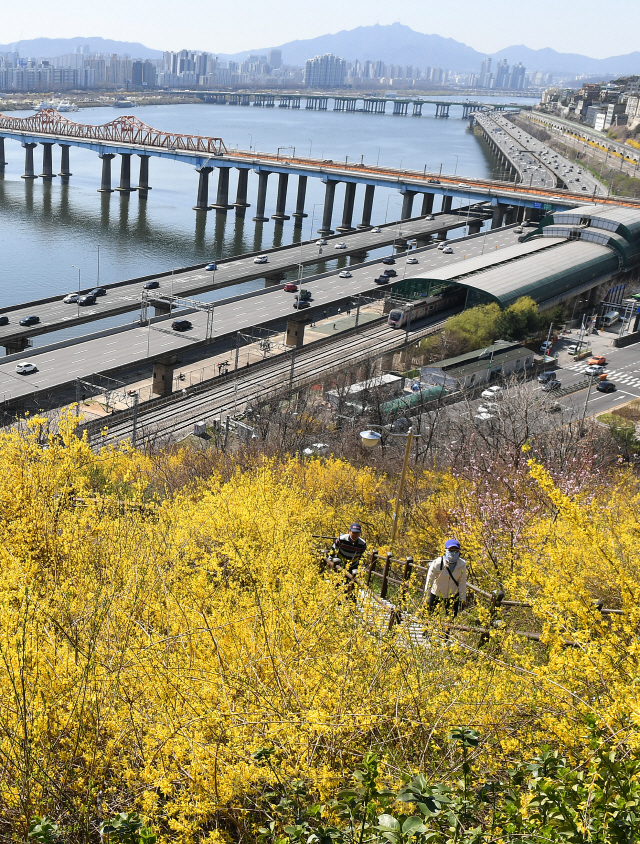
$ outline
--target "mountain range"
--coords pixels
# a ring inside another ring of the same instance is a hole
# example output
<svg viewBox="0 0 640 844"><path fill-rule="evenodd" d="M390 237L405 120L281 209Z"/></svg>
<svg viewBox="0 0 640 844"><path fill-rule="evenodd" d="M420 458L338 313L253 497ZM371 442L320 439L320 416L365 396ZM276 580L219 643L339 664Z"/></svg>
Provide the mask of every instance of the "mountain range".
<svg viewBox="0 0 640 844"><path fill-rule="evenodd" d="M423 69L429 66L464 72L478 72L483 60L489 55L494 61L493 68L500 59L506 59L509 63L522 62L527 69L566 75L583 74L605 78L620 75L640 74L640 52L600 59L572 53L561 53L549 48L535 50L523 45L507 47L493 54L483 53L451 38L417 32L399 23L388 25L369 25L309 39L292 41L279 45L231 54L218 52L210 45L198 45L201 49L216 55L222 60L242 61L250 54L267 54L270 49L281 49L284 64L302 67L308 58L329 52L349 60L381 60L388 64L409 65ZM162 51L150 48L136 42L127 42L91 37L40 38L0 45L0 52L19 51L21 57L51 58L76 51L76 47L88 45L92 52L126 54L133 58L153 59L162 57ZM180 45L170 45L174 49L181 49Z"/></svg>

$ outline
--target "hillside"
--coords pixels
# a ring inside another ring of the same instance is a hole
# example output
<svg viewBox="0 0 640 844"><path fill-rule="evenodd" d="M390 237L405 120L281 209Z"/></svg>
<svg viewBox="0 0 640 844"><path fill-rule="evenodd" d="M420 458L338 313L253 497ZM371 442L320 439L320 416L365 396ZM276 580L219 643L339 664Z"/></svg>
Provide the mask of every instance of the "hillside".
<svg viewBox="0 0 640 844"><path fill-rule="evenodd" d="M150 48L140 43L112 40L99 37L83 37L77 36L70 38L42 38L26 39L16 42L0 45L0 52L9 52L18 51L21 57L25 58L29 57L50 58L76 52L77 47L89 46L91 52L111 54L128 55L132 58L155 59L162 57L162 51Z"/></svg>

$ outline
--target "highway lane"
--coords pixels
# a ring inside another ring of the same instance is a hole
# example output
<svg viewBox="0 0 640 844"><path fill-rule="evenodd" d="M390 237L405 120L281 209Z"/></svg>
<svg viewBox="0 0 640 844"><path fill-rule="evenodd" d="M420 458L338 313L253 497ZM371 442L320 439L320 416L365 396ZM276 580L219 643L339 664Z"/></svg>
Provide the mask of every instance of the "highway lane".
<svg viewBox="0 0 640 844"><path fill-rule="evenodd" d="M159 293L192 296L262 278L268 275L280 275L300 265L307 266L391 246L397 241L419 236L425 237L443 230L450 231L466 224L466 217L451 213L434 215L434 220L423 218L381 226L379 234L370 229L326 238L327 245L319 245L318 240L301 244L294 244L266 253L267 264L254 264L254 253L221 260L215 272L205 271L204 266L156 279L160 282ZM78 291L63 291L56 301L23 306L18 305L2 312L9 318L9 325L0 326L0 344L38 335L132 311L140 307L141 295L145 282L133 282L120 285L106 285L107 294L96 299L95 305L85 306L64 303L62 299L68 293ZM35 314L40 320L38 324L27 327L19 327L19 319ZM335 245L346 243L346 249L337 249Z"/></svg>
<svg viewBox="0 0 640 844"><path fill-rule="evenodd" d="M496 115L487 113L475 115L476 122L483 126L486 132L498 146L504 155L518 171L519 182L531 188L556 189L557 179L551 171L539 164L534 155L526 149L526 147L507 133Z"/></svg>
<svg viewBox="0 0 640 844"><path fill-rule="evenodd" d="M189 331L181 333L170 330L172 316L154 323L151 327L134 325L107 337L90 337L73 345L55 349L45 347L39 352L30 354L21 359L37 365L38 371L30 375L20 375L15 372L16 360L0 363L0 400L4 401L55 388L76 378L134 364L147 358L175 351L206 339L206 313L196 312L188 316L194 327ZM293 294L284 292L280 286L266 292L217 306L214 317L214 338L285 318L297 312L293 309ZM434 269L517 245L518 235L512 226L488 232L482 236L449 241L454 253L448 255L433 246L407 256L397 257L395 267L399 279L413 270ZM337 271L326 277L304 280L304 286L312 290L314 311L320 318L324 309L336 309L340 301L371 290L379 290L374 281L384 268L380 260L353 270L351 279L340 279ZM419 259L418 265L406 264L406 258L415 256Z"/></svg>
<svg viewBox="0 0 640 844"><path fill-rule="evenodd" d="M501 115L496 115L492 118L500 128L531 155L538 164L535 166L544 166L549 168L570 191L583 191L586 199L593 196L607 195L606 188L585 169L556 152L551 148L505 118Z"/></svg>

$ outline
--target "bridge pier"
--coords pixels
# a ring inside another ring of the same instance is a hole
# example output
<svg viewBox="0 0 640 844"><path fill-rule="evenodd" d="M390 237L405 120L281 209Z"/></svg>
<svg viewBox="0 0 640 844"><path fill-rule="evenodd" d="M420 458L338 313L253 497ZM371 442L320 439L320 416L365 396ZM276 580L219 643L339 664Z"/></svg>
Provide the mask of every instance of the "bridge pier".
<svg viewBox="0 0 640 844"><path fill-rule="evenodd" d="M437 240L440 241L445 241L447 238L447 231L446 229L442 229L437 232Z"/></svg>
<svg viewBox="0 0 640 844"><path fill-rule="evenodd" d="M403 201L401 213L401 222L408 219L412 217L413 201L417 191L406 190L403 196Z"/></svg>
<svg viewBox="0 0 640 844"><path fill-rule="evenodd" d="M229 176L230 168L226 167L218 168L218 181L216 202L210 207L220 213L225 213L232 207L229 203L228 195L229 189Z"/></svg>
<svg viewBox="0 0 640 844"><path fill-rule="evenodd" d="M279 173L276 206L276 210L274 215L272 215L272 219L278 222L283 222L290 219L290 216L285 214L286 208L286 202L289 176L285 173Z"/></svg>
<svg viewBox="0 0 640 844"><path fill-rule="evenodd" d="M34 171L34 162L33 151L37 144L35 143L24 143L23 146L25 149L25 172L22 177L25 179L33 179L37 178Z"/></svg>
<svg viewBox="0 0 640 844"><path fill-rule="evenodd" d="M371 219L375 189L375 185L366 185L363 207L362 219L357 228L360 229L367 229L371 227Z"/></svg>
<svg viewBox="0 0 640 844"><path fill-rule="evenodd" d="M326 183L325 192L325 198L323 212L322 225L318 232L320 235L333 234L334 232L331 228L331 224L333 212L333 208L335 196L335 192L338 181L334 180L328 179Z"/></svg>
<svg viewBox="0 0 640 844"><path fill-rule="evenodd" d="M285 277L285 273L281 271L282 272L276 272L265 275L265 286L267 287L279 285L283 281Z"/></svg>
<svg viewBox="0 0 640 844"><path fill-rule="evenodd" d="M131 153L123 153L121 156L120 183L119 187L115 189L122 193L132 193L131 182Z"/></svg>
<svg viewBox="0 0 640 844"><path fill-rule="evenodd" d="M452 206L452 201L453 197L445 195L442 202L442 213L450 213Z"/></svg>
<svg viewBox="0 0 640 844"><path fill-rule="evenodd" d="M499 204L493 207L492 211L491 230L501 227L502 225L504 214L504 207Z"/></svg>
<svg viewBox="0 0 640 844"><path fill-rule="evenodd" d="M109 193L113 192L111 185L111 162L115 155L114 153L106 153L98 155L102 160L102 172L101 187L97 192L105 193Z"/></svg>
<svg viewBox="0 0 640 844"><path fill-rule="evenodd" d="M56 176L53 172L53 161L52 154L53 142L42 142L43 152L43 171L39 176L45 180L50 181Z"/></svg>
<svg viewBox="0 0 640 844"><path fill-rule="evenodd" d="M266 222L269 218L265 216L265 210L268 178L272 171L260 170L258 174L259 178L257 199L256 208L256 215L252 219L257 222Z"/></svg>
<svg viewBox="0 0 640 844"><path fill-rule="evenodd" d="M247 203L248 181L249 170L244 168L238 170L238 180L237 185L236 200L234 204L237 216L244 216L247 208L251 206Z"/></svg>
<svg viewBox="0 0 640 844"><path fill-rule="evenodd" d="M152 189L149 185L149 156L145 155L139 155L140 161L139 180L139 184L137 188L140 197L146 199L148 195L148 191Z"/></svg>
<svg viewBox="0 0 640 844"><path fill-rule="evenodd" d="M6 355L22 352L23 351L31 346L31 339L27 337L21 337L13 340L4 342L4 346Z"/></svg>
<svg viewBox="0 0 640 844"><path fill-rule="evenodd" d="M7 162L5 159L5 153L4 138L0 138L0 170L6 166Z"/></svg>
<svg viewBox="0 0 640 844"><path fill-rule="evenodd" d="M302 220L308 216L304 211L305 200L306 198L307 176L298 176L298 186L296 202L296 209L292 216L295 220L294 227L302 227Z"/></svg>
<svg viewBox="0 0 640 844"><path fill-rule="evenodd" d="M422 111L423 103L421 102L413 102L413 111L412 116L422 116Z"/></svg>
<svg viewBox="0 0 640 844"><path fill-rule="evenodd" d="M343 233L354 231L354 226L352 225L352 221L357 185L355 182L347 182L345 185L345 196L344 201L342 223L336 230Z"/></svg>
<svg viewBox="0 0 640 844"><path fill-rule="evenodd" d="M59 175L61 177L65 180L69 178L72 175L70 171L70 147L67 145L60 145L61 151L61 167Z"/></svg>
<svg viewBox="0 0 640 844"><path fill-rule="evenodd" d="M210 174L213 168L209 167L203 167L196 170L198 171L199 177L196 206L193 206L193 210L200 211L208 211L209 209L208 199L209 181Z"/></svg>
<svg viewBox="0 0 640 844"><path fill-rule="evenodd" d="M469 235L476 234L480 232L482 227L483 221L479 220L470 220L468 226L468 231Z"/></svg>
<svg viewBox="0 0 640 844"><path fill-rule="evenodd" d="M423 196L421 213L422 217L432 213L433 211L434 198L434 194L430 193L425 193Z"/></svg>

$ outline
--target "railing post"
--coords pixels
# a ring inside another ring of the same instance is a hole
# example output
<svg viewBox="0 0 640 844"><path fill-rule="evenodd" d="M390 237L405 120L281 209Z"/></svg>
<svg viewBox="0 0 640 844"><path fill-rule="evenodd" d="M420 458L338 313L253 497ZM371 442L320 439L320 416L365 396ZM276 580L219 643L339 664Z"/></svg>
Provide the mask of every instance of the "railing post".
<svg viewBox="0 0 640 844"><path fill-rule="evenodd" d="M380 596L380 598L384 600L386 597L388 589L388 576L392 558L392 555L389 551L386 556L382 577Z"/></svg>
<svg viewBox="0 0 640 844"><path fill-rule="evenodd" d="M414 560L411 556L407 556L403 572L403 583L401 595L402 604L406 603L407 593L407 584L411 577Z"/></svg>
<svg viewBox="0 0 640 844"><path fill-rule="evenodd" d="M376 570L376 566L378 558L378 550L373 550L371 554L371 560L368 569L366 584L368 588L369 584L370 585L372 574Z"/></svg>

